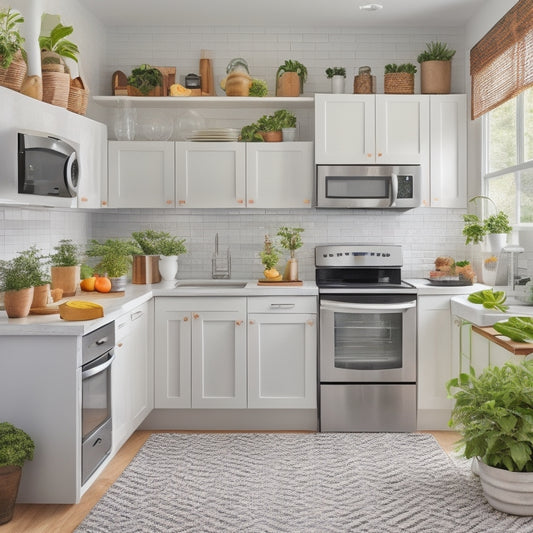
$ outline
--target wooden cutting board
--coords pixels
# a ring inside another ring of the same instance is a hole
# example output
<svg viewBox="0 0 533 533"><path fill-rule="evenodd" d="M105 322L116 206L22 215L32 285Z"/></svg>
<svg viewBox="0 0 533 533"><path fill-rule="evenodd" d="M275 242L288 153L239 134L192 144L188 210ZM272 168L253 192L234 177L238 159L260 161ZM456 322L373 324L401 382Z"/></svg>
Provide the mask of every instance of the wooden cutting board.
<svg viewBox="0 0 533 533"><path fill-rule="evenodd" d="M303 281L298 280L292 281L270 281L266 279L261 279L263 280L258 280L258 281L257 285L262 286L299 286L303 285Z"/></svg>

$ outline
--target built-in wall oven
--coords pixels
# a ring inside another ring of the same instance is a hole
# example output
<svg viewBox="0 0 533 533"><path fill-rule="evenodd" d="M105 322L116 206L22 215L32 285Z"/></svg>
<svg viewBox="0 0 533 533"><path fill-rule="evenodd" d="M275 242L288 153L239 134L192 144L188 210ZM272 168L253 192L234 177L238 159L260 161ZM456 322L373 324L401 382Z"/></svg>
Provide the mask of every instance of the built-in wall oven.
<svg viewBox="0 0 533 533"><path fill-rule="evenodd" d="M115 334L114 321L82 337L82 411L81 415L82 425L82 486L111 451L112 435L111 394L111 366L115 356L114 354Z"/></svg>
<svg viewBox="0 0 533 533"><path fill-rule="evenodd" d="M402 253L399 245L372 245L339 244L319 246L315 250L316 274L320 302L319 403L319 425L321 431L388 431L393 432L412 431L416 429L416 288L401 280Z"/></svg>

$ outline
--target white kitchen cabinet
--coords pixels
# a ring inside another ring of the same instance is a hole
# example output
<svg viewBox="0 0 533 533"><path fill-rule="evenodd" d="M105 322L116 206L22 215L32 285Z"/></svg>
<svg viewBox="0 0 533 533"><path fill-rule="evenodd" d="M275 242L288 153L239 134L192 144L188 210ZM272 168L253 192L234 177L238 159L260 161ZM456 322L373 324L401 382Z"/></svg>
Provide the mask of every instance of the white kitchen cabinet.
<svg viewBox="0 0 533 533"><path fill-rule="evenodd" d="M248 408L316 408L317 326L316 303L315 297L257 297L248 299Z"/></svg>
<svg viewBox="0 0 533 533"><path fill-rule="evenodd" d="M187 208L225 208L246 207L246 184L245 143L233 142L177 142L175 146L176 176L177 206Z"/></svg>
<svg viewBox="0 0 533 533"><path fill-rule="evenodd" d="M429 191L423 192L423 203L432 207L459 208L466 208L467 202L467 112L466 95L460 94L453 95L430 95L430 176Z"/></svg>
<svg viewBox="0 0 533 533"><path fill-rule="evenodd" d="M313 142L273 142L271 143L246 143L246 172L247 194L247 208L310 208L312 204L314 184Z"/></svg>
<svg viewBox="0 0 533 533"><path fill-rule="evenodd" d="M155 313L155 408L235 408L246 407L246 297L224 297L210 298L200 297L184 298L156 298Z"/></svg>
<svg viewBox="0 0 533 533"><path fill-rule="evenodd" d="M175 207L175 192L174 143L162 141L109 141L108 156L108 205L112 208L162 208Z"/></svg>
<svg viewBox="0 0 533 533"><path fill-rule="evenodd" d="M153 390L154 378L153 374L154 360L152 325L152 302L147 302L118 318L115 322L115 351L116 357L112 367L112 406L113 428L113 448L116 452L137 428L153 408Z"/></svg>
<svg viewBox="0 0 533 533"><path fill-rule="evenodd" d="M315 99L315 160L317 164L414 164L429 165L429 97L425 95L342 95L316 94Z"/></svg>

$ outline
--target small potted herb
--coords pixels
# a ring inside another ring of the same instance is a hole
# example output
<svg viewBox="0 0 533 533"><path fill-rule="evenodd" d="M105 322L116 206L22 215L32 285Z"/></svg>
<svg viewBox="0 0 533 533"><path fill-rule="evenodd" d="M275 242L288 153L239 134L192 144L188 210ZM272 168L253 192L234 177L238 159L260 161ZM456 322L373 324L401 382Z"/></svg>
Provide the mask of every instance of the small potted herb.
<svg viewBox="0 0 533 533"><path fill-rule="evenodd" d="M63 296L71 296L75 294L80 278L80 266L81 262L80 255L81 251L79 245L75 243L70 239L62 239L54 248L55 252L49 256L51 264L51 270L52 290L61 289Z"/></svg>
<svg viewBox="0 0 533 533"><path fill-rule="evenodd" d="M265 142L278 142L282 140L282 135L283 117L277 112L273 113L275 114L269 115L264 115L258 119L257 124L258 128L258 132L262 135Z"/></svg>
<svg viewBox="0 0 533 533"><path fill-rule="evenodd" d="M337 94L341 94L345 92L345 85L346 71L345 67L331 67L326 69L325 73L326 73L328 79L331 79L332 85L332 93Z"/></svg>
<svg viewBox="0 0 533 533"><path fill-rule="evenodd" d="M294 281L298 280L298 265L295 256L295 251L303 246L301 234L305 229L298 227L291 228L284 226L279 228L277 235L281 238L280 243L281 246L290 251L290 259L289 259L283 275L283 279Z"/></svg>
<svg viewBox="0 0 533 533"><path fill-rule="evenodd" d="M282 109L275 112L274 115L279 119L282 131L282 137L283 141L294 141L296 137L296 126L297 120L296 115L286 109Z"/></svg>
<svg viewBox="0 0 533 533"><path fill-rule="evenodd" d="M416 74L417 70L415 65L411 63L406 63L398 65L393 63L385 65L384 84L384 90L385 94L414 94L414 75Z"/></svg>
<svg viewBox="0 0 533 533"><path fill-rule="evenodd" d="M264 246L263 250L259 253L264 269L263 273L266 281L282 281L282 276L279 272L276 267L279 261L281 255L279 251L270 239L268 235L265 235Z"/></svg>
<svg viewBox="0 0 533 533"><path fill-rule="evenodd" d="M239 140L243 142L264 142L263 136L259 133L260 129L257 123L253 123L248 125L247 125L242 128L240 133Z"/></svg>
<svg viewBox="0 0 533 533"><path fill-rule="evenodd" d="M268 88L267 84L264 80L258 79L252 79L251 85L249 89L249 97L266 97L268 93Z"/></svg>
<svg viewBox="0 0 533 533"><path fill-rule="evenodd" d="M13 90L20 91L27 71L27 67L25 59L26 54L23 45L25 40L19 32L18 29L19 24L23 23L24 19L20 13L7 8L0 10L0 85L4 86ZM7 75L8 69L10 74Z"/></svg>
<svg viewBox="0 0 533 533"><path fill-rule="evenodd" d="M138 67L133 69L131 74L128 78L128 95L133 96L161 96L163 83L163 77L161 71L147 64L143 64Z"/></svg>
<svg viewBox="0 0 533 533"><path fill-rule="evenodd" d="M294 60L286 60L282 65L278 67L276 74L276 96L284 96L288 97L299 96L303 91L303 87L308 75L307 69L301 62Z"/></svg>
<svg viewBox="0 0 533 533"><path fill-rule="evenodd" d="M448 48L446 43L432 41L426 44L426 50L419 54L417 60L420 64L421 72L421 94L446 94L450 93L451 83L451 61L456 52Z"/></svg>

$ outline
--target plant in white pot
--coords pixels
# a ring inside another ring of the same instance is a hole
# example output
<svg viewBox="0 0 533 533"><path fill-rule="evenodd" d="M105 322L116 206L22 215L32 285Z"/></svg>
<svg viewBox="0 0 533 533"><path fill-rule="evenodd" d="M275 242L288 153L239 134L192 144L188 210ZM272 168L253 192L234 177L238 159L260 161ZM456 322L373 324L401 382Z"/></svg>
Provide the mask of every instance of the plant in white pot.
<svg viewBox="0 0 533 533"><path fill-rule="evenodd" d="M328 79L332 79L331 80L332 93L337 94L341 94L345 92L345 85L346 71L345 67L330 67L325 70Z"/></svg>
<svg viewBox="0 0 533 533"><path fill-rule="evenodd" d="M508 362L501 367L491 366L485 369L478 377L472 368L469 374L464 373L448 382L446 386L450 397L454 399L455 403L449 425L459 431L462 436L459 442L463 456L476 461L483 490L488 501L494 508L507 513L521 515L533 515L533 359L520 363Z"/></svg>

